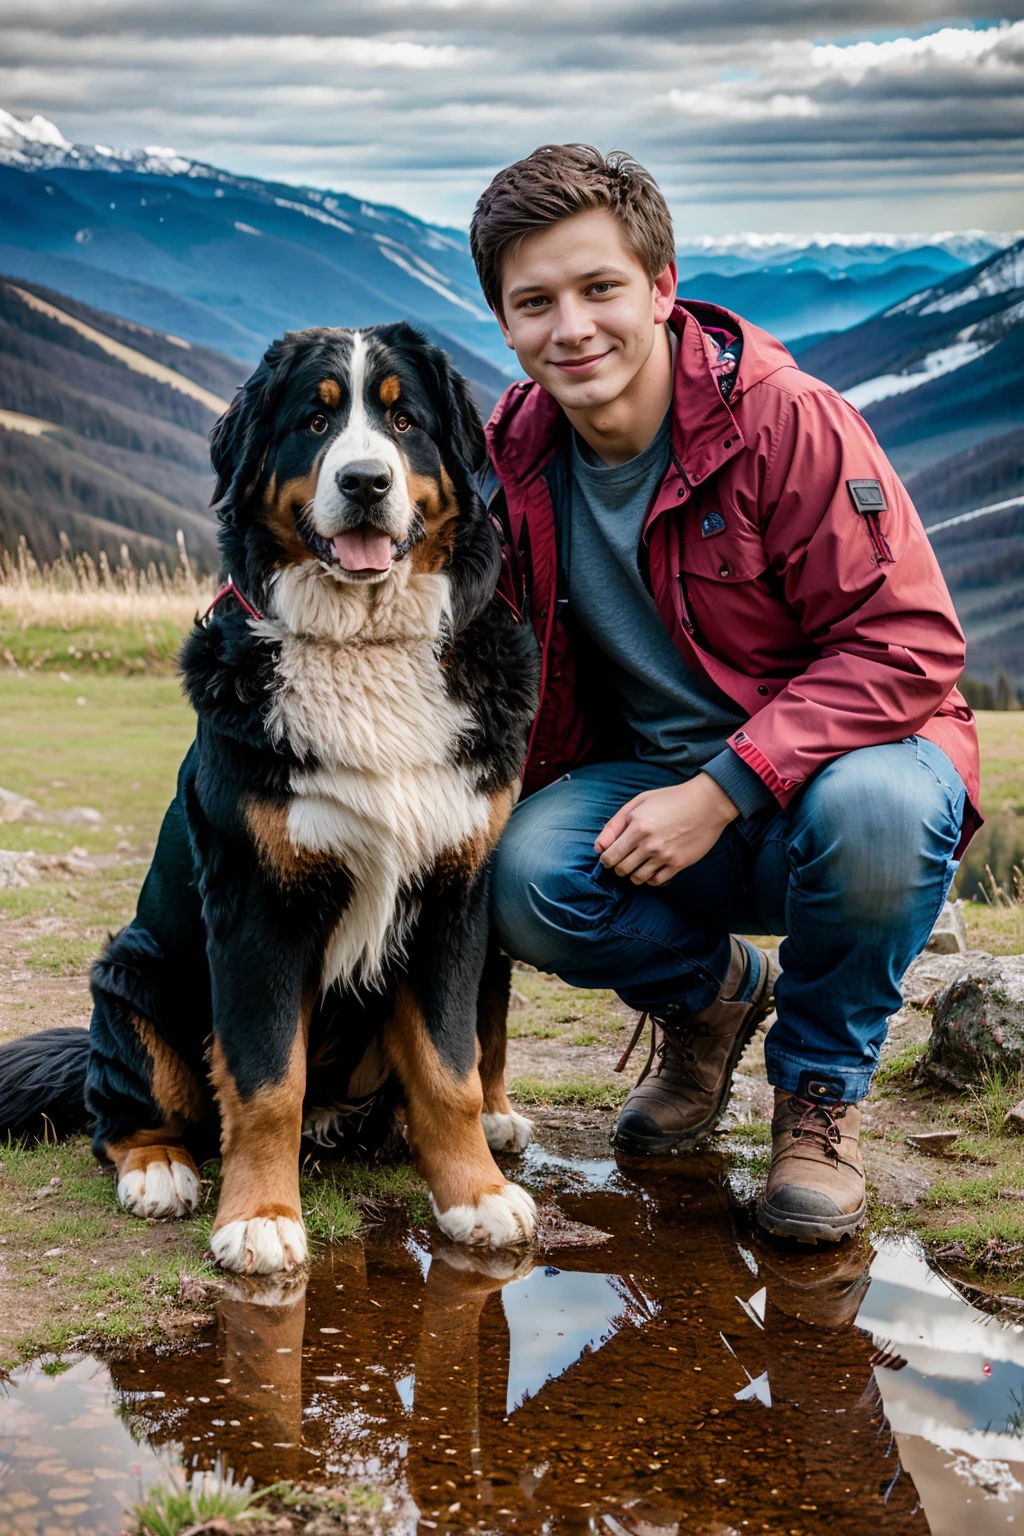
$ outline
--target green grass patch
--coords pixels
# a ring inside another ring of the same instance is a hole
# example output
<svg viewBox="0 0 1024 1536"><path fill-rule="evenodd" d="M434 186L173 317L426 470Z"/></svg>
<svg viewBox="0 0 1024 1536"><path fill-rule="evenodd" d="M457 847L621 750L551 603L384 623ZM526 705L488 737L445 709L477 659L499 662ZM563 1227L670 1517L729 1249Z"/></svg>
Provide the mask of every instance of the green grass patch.
<svg viewBox="0 0 1024 1536"><path fill-rule="evenodd" d="M138 1531L148 1536L180 1536L184 1531L203 1531L213 1522L223 1522L217 1529L223 1529L225 1524L252 1519L263 1512L261 1506L265 1500L279 1492L282 1485L272 1485L258 1491L253 1490L249 1481L239 1484L234 1481L231 1471L224 1471L219 1466L215 1473L196 1472L187 1483L182 1474L170 1481L152 1486L145 1499L133 1506L132 1513Z"/></svg>
<svg viewBox="0 0 1024 1536"><path fill-rule="evenodd" d="M29 967L43 974L57 976L68 976L78 974L87 968L97 953L97 942L90 936L50 934L39 937L29 945L26 960Z"/></svg>
<svg viewBox="0 0 1024 1536"><path fill-rule="evenodd" d="M589 1038L585 1043L598 1044L613 1041L624 1029L626 1023L615 995L606 991L570 988L556 978L542 973L516 970L513 974L513 986L526 1005L509 1015L509 1035L513 1038L569 1038L577 1044L576 1032L580 1027Z"/></svg>
<svg viewBox="0 0 1024 1536"><path fill-rule="evenodd" d="M562 1025L541 1019L537 1020L521 1020L514 1015L509 1018L507 1032L509 1038L529 1038L552 1039L561 1038L564 1034L564 1029Z"/></svg>
<svg viewBox="0 0 1024 1536"><path fill-rule="evenodd" d="M0 654L6 661L33 673L66 671L80 681L86 681L97 675L135 676L173 673L177 654L183 638L183 628L176 619L156 618L119 624L103 623L63 626L13 622L11 613L0 608Z"/></svg>
<svg viewBox="0 0 1024 1536"><path fill-rule="evenodd" d="M914 1069L918 1061L927 1051L927 1042L910 1042L895 1053L879 1067L874 1080L874 1089L883 1094L895 1088L906 1088L911 1082Z"/></svg>
<svg viewBox="0 0 1024 1536"><path fill-rule="evenodd" d="M102 827L64 826L58 822L11 822L2 827L4 848L60 854L77 845L91 854L114 852L119 842L151 845L174 792L178 768L194 734L194 716L173 676L128 678L96 674L67 684L48 672L28 677L0 673L0 713L5 725L2 786L33 799L42 813L55 816L75 806L91 806L106 817ZM31 893L13 892L15 898L31 902Z"/></svg>
<svg viewBox="0 0 1024 1536"><path fill-rule="evenodd" d="M594 1109L617 1109L629 1094L631 1084L623 1082L602 1082L583 1077L567 1078L557 1082L548 1082L536 1077L524 1076L512 1080L508 1085L509 1096L515 1101L524 1105L545 1106L575 1106Z"/></svg>

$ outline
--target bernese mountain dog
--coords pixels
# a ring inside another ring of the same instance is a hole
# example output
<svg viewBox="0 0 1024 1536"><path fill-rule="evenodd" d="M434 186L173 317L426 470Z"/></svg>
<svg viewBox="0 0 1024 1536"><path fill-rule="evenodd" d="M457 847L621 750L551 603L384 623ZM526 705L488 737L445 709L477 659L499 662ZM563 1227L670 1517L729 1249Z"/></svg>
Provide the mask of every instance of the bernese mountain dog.
<svg viewBox="0 0 1024 1536"><path fill-rule="evenodd" d="M113 1164L121 1205L142 1217L181 1217L197 1205L203 1139L219 1129L221 1187L210 1247L221 1267L246 1274L291 1270L308 1256L299 1198L300 1151L305 1143L367 1153L380 1146L399 1115L442 1231L460 1243L499 1246L530 1240L536 1219L531 1196L501 1173L491 1150L523 1150L531 1124L512 1110L503 1087L508 963L488 948L488 859L514 803L539 680L533 632L494 598L501 540L473 484L485 452L481 422L467 386L443 353L404 323L364 329L308 329L275 341L211 434L222 558L230 583L184 641L180 669L198 721L132 922L112 939L94 969L91 1032L68 1029L16 1042L0 1053L0 1130L24 1131L52 1103L75 1097L67 1079L80 1071L97 1156Z"/></svg>

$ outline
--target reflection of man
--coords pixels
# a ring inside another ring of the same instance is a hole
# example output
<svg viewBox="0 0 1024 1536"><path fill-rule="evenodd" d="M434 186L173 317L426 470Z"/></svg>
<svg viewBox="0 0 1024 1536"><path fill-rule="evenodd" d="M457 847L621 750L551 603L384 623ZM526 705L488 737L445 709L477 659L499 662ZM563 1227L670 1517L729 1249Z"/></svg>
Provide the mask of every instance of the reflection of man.
<svg viewBox="0 0 1024 1536"><path fill-rule="evenodd" d="M776 1090L773 1161L759 1219L773 1231L834 1240L859 1225L865 1210L857 1102L866 1095L905 967L925 943L972 825L978 773L974 720L954 686L964 661L963 638L929 544L905 491L862 418L831 389L800 372L779 342L722 308L677 303L672 222L658 187L635 161L582 146L548 146L499 174L478 201L470 239L484 292L530 381L508 389L488 426L493 468L484 490L507 535L502 595L533 623L543 650L542 696L526 762L525 792L496 854L494 911L499 938L510 953L579 986L609 987L653 1018L652 1058L616 1124L615 1144L634 1153L688 1147L716 1126L739 1055L776 994L777 1020L766 1041L768 1075ZM736 933L786 933L779 984L765 956Z"/></svg>

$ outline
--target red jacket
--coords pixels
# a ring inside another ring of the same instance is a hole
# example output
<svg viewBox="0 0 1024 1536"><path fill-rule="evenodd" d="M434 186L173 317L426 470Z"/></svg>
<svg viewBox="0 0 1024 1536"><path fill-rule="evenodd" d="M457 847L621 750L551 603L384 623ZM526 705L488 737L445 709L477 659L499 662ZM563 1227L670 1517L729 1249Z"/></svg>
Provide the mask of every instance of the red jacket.
<svg viewBox="0 0 1024 1536"><path fill-rule="evenodd" d="M648 510L637 560L666 628L689 667L702 670L751 717L728 741L784 807L819 768L850 750L922 734L945 750L964 781L970 801L961 850L978 824L979 764L975 718L955 686L965 661L964 639L944 579L910 498L861 415L830 387L800 371L785 348L766 332L715 306L696 303L675 308L671 322L679 337L673 405L672 462ZM506 549L499 594L532 622L542 650L541 698L528 749L524 788L529 793L601 751L602 704L587 702L580 645L559 602L555 512L550 484L568 426L553 396L532 382L521 382L507 389L487 425L488 449L505 498ZM717 352L702 326L742 334L743 348L736 381L727 404L710 367ZM879 480L888 509L874 517L856 511L848 480Z"/></svg>

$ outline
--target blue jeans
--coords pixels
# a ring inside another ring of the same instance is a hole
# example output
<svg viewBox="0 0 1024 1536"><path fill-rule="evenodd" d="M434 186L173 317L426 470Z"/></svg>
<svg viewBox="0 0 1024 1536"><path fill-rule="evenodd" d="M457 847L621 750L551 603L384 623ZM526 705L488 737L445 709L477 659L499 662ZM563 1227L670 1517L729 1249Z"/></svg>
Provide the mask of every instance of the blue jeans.
<svg viewBox="0 0 1024 1536"><path fill-rule="evenodd" d="M799 1094L810 1080L827 1081L830 1096L853 1103L867 1094L891 1016L900 1006L903 971L925 945L954 875L965 793L960 777L942 750L922 737L853 751L824 767L786 810L769 809L729 825L708 855L661 887L636 886L602 867L593 848L595 837L613 813L639 792L679 782L671 770L634 761L585 765L518 804L499 843L494 863L493 914L498 940L510 954L579 987L612 988L632 1009L658 1011L673 1003L695 1013L708 1006L720 990L730 957L729 933L786 935L780 954L783 973L776 991L777 1017L764 1047L770 1083Z"/></svg>

